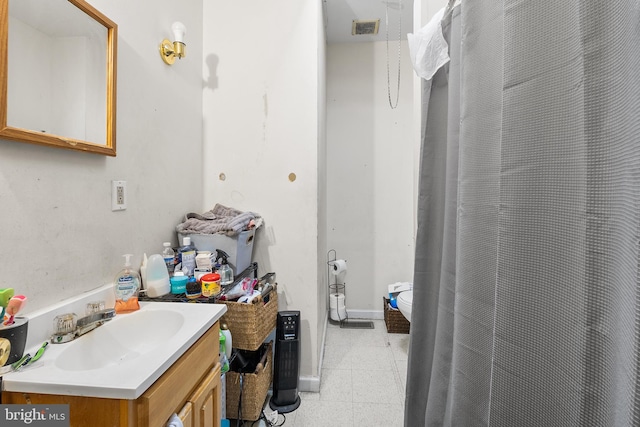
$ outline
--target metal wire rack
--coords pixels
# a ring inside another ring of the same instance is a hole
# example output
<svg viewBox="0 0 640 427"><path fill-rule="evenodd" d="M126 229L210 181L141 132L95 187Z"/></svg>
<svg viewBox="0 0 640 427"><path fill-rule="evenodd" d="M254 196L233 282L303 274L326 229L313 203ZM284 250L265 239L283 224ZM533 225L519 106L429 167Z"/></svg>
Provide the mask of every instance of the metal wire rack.
<svg viewBox="0 0 640 427"><path fill-rule="evenodd" d="M172 294L170 293L162 296L153 298L143 294L139 296L139 301L168 302L177 302L200 303L215 303L220 302L214 297L207 297L201 296L194 299L187 298L185 293L177 294ZM234 277L234 282L223 288L223 290L232 287L247 277L251 277L258 279L258 262L254 262L238 275Z"/></svg>

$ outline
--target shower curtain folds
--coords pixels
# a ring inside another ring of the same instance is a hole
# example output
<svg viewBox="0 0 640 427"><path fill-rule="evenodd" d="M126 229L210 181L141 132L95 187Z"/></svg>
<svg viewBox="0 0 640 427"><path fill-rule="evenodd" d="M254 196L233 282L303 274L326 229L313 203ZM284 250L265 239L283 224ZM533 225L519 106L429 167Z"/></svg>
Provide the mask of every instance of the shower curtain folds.
<svg viewBox="0 0 640 427"><path fill-rule="evenodd" d="M431 81L423 81L423 136L420 165L418 220L413 299L425 310L413 311L405 406L405 426L640 426L638 379L639 312L638 251L640 232L640 14L636 1L599 2L491 1L461 3L443 21L443 31L450 47L451 62L437 72Z"/></svg>

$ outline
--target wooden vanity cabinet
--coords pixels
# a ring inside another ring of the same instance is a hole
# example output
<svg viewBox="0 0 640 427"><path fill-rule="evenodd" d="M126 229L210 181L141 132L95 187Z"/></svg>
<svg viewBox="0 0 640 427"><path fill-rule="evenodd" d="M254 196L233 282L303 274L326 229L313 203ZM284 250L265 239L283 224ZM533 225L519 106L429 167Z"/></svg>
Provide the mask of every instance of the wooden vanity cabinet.
<svg viewBox="0 0 640 427"><path fill-rule="evenodd" d="M220 393L221 367L219 362L201 383L195 392L191 396L183 408L190 412L190 415L181 417L184 427L200 427L219 426L221 410L220 401ZM181 415L184 412L180 411Z"/></svg>
<svg viewBox="0 0 640 427"><path fill-rule="evenodd" d="M70 426L75 427L110 427L117 426L140 427L163 427L174 413L178 414L185 427L219 426L221 413L220 399L221 393L219 353L219 326L217 322L152 385L137 400L115 399L17 392L2 392L2 404L70 404Z"/></svg>

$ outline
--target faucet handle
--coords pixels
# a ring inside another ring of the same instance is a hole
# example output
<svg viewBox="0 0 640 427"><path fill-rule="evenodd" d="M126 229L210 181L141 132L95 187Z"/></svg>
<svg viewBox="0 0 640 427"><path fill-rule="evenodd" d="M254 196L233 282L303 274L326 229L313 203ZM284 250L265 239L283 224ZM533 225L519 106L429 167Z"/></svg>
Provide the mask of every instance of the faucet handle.
<svg viewBox="0 0 640 427"><path fill-rule="evenodd" d="M85 314L88 315L104 310L105 306L105 301L94 301L86 303L86 307L85 310Z"/></svg>
<svg viewBox="0 0 640 427"><path fill-rule="evenodd" d="M61 315L56 316L53 321L53 333L50 339L51 343L57 344L72 341L75 337L75 332L77 320L77 315L74 313L66 313Z"/></svg>
<svg viewBox="0 0 640 427"><path fill-rule="evenodd" d="M77 316L75 313L64 313L66 314L59 315L54 318L53 325L54 334L61 335L73 332L76 328Z"/></svg>

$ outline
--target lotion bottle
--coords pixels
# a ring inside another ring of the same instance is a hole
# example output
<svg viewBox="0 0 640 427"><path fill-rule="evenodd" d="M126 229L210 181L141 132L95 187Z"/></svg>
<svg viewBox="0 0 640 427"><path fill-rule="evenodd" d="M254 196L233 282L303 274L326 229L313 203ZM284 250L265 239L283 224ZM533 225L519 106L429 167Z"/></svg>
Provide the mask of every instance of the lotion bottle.
<svg viewBox="0 0 640 427"><path fill-rule="evenodd" d="M134 311L139 309L138 295L139 293L141 280L138 272L132 269L130 259L132 255L127 253L125 256L125 264L123 269L116 275L114 288L115 294L115 309L116 313L125 313Z"/></svg>

